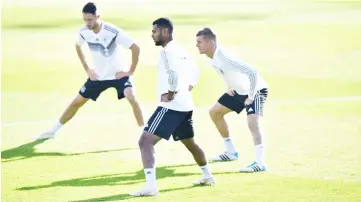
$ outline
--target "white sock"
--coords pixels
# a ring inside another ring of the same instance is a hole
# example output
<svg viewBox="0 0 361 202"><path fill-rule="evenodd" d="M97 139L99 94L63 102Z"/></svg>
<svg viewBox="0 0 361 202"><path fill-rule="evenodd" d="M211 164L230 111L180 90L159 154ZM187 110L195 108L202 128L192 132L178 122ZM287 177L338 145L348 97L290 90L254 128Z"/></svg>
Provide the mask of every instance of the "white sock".
<svg viewBox="0 0 361 202"><path fill-rule="evenodd" d="M146 179L146 185L151 188L156 187L156 169L154 168L147 168L145 169L144 170L144 171Z"/></svg>
<svg viewBox="0 0 361 202"><path fill-rule="evenodd" d="M48 131L50 132L55 133L64 125L62 124L61 124L59 120L58 120L54 126Z"/></svg>
<svg viewBox="0 0 361 202"><path fill-rule="evenodd" d="M262 144L258 144L260 145L255 145L255 159L258 165L259 164L260 166L264 166L265 165L264 158L264 152L265 154L264 145Z"/></svg>
<svg viewBox="0 0 361 202"><path fill-rule="evenodd" d="M224 140L225 147L227 152L232 153L232 154L237 152L234 146L230 137L226 137L228 138L223 138Z"/></svg>
<svg viewBox="0 0 361 202"><path fill-rule="evenodd" d="M203 177L205 178L209 178L213 176L212 175L209 169L208 164L207 165L201 166L200 167L203 173Z"/></svg>

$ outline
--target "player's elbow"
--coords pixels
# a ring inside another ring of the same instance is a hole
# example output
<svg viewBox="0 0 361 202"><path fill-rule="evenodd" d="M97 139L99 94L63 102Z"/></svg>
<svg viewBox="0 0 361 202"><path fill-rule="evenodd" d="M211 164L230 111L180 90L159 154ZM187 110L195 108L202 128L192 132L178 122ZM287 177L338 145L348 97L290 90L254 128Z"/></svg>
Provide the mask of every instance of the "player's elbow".
<svg viewBox="0 0 361 202"><path fill-rule="evenodd" d="M75 44L75 47L77 51L81 51L81 46L77 44Z"/></svg>
<svg viewBox="0 0 361 202"><path fill-rule="evenodd" d="M168 82L170 90L171 91L175 91L177 90L178 82L178 76L177 72L169 70L168 74L169 74Z"/></svg>
<svg viewBox="0 0 361 202"><path fill-rule="evenodd" d="M135 43L134 43L130 46L130 50L131 50L133 54L139 55L140 51L140 47Z"/></svg>

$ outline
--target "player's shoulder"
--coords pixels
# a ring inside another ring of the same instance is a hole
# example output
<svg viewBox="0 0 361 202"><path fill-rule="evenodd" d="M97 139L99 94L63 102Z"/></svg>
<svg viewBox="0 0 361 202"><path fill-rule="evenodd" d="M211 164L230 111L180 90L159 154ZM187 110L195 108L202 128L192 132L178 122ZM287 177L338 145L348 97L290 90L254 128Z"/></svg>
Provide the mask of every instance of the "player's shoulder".
<svg viewBox="0 0 361 202"><path fill-rule="evenodd" d="M111 23L107 22L104 22L103 20L104 25L102 26L104 26L104 30L105 30L111 33L117 34L122 31L122 29L115 25Z"/></svg>
<svg viewBox="0 0 361 202"><path fill-rule="evenodd" d="M183 46L176 41L173 41L169 43L164 49L164 50L166 53L175 54L187 54L187 53Z"/></svg>
<svg viewBox="0 0 361 202"><path fill-rule="evenodd" d="M234 56L232 52L228 49L223 47L217 47L215 57L216 55L216 58L220 59L224 59L222 60L227 59L234 58Z"/></svg>
<svg viewBox="0 0 361 202"><path fill-rule="evenodd" d="M80 34L83 34L88 32L91 31L87 26L84 26L80 28L79 31Z"/></svg>

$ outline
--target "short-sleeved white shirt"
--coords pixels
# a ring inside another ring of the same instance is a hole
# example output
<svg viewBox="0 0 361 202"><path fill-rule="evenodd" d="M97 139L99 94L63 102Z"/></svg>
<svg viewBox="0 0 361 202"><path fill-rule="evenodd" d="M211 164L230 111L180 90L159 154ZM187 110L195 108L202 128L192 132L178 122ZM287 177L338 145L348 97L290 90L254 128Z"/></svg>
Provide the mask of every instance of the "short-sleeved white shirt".
<svg viewBox="0 0 361 202"><path fill-rule="evenodd" d="M76 44L80 46L86 43L91 51L93 58L94 65L94 69L95 73L99 76L99 80L111 80L116 79L115 74L120 71L127 71L123 60L121 57L121 49L117 46L121 45L125 48L129 48L134 42L123 30L119 28L112 24L105 22L101 22L101 30L97 33L95 33L91 30L86 27L82 28L79 32L78 37Z"/></svg>

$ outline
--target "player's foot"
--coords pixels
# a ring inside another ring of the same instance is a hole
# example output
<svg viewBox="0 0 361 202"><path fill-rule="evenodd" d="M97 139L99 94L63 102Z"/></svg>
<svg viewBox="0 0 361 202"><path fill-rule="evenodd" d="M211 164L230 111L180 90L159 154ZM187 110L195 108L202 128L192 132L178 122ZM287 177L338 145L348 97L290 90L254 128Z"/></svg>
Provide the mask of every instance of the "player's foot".
<svg viewBox="0 0 361 202"><path fill-rule="evenodd" d="M250 165L246 167L240 169L240 172L262 172L267 170L266 167L267 166L261 165L260 165L256 162L255 162Z"/></svg>
<svg viewBox="0 0 361 202"><path fill-rule="evenodd" d="M209 177L211 178L202 178L192 182L194 183L192 184L197 185L202 185L211 186L216 184L216 181L214 177Z"/></svg>
<svg viewBox="0 0 361 202"><path fill-rule="evenodd" d="M209 159L211 161L233 161L238 159L238 152L234 153L224 152L214 157Z"/></svg>
<svg viewBox="0 0 361 202"><path fill-rule="evenodd" d="M143 196L158 196L159 194L159 193L156 187L146 187L140 190L141 191L129 193L129 195L134 196L138 196L136 197Z"/></svg>
<svg viewBox="0 0 361 202"><path fill-rule="evenodd" d="M46 132L42 134L35 139L39 140L50 139L55 137L55 133L50 132Z"/></svg>

